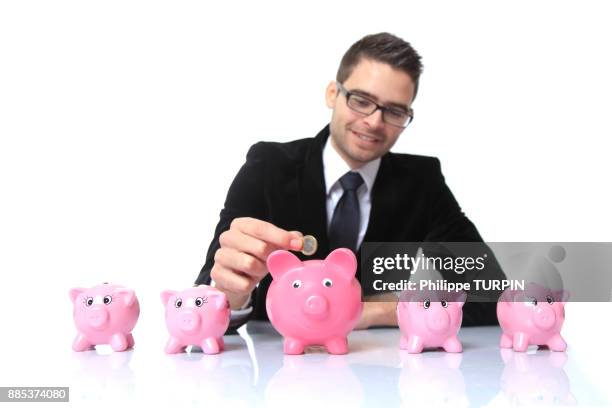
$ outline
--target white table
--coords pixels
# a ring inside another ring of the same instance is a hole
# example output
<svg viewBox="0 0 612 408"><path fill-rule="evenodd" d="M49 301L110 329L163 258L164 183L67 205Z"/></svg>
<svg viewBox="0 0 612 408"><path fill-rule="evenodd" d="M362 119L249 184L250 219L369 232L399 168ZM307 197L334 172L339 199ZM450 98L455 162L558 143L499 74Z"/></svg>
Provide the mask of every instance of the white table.
<svg viewBox="0 0 612 408"><path fill-rule="evenodd" d="M350 354L340 356L329 355L320 348L310 348L304 356L285 356L282 351L282 338L267 322L252 322L240 329L240 335L226 336L226 351L218 355L205 355L197 350L177 355L166 355L162 350L165 339L162 331L154 343L136 335L135 349L120 353L113 353L108 346L98 346L97 350L79 353L72 352L67 342L49 353L33 353L31 349L17 352L2 351L3 360L15 369L14 377L4 371L1 385L46 385L69 386L71 406L103 406L154 403L158 406L292 406L318 407L323 406L385 406L436 407L493 406L553 404L606 405L610 403L602 392L585 380L580 364L572 358L571 344L567 353L556 353L531 347L527 353L501 352L498 346L500 329L496 327L463 328L459 334L465 350L460 355L431 350L415 356L399 350L399 330L388 328L353 332L349 337Z"/></svg>

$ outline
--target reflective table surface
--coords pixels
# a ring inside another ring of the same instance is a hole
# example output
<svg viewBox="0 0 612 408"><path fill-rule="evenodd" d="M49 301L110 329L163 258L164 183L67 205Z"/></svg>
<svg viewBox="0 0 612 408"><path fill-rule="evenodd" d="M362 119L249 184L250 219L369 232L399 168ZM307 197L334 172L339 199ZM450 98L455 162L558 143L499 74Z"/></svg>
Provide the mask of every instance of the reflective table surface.
<svg viewBox="0 0 612 408"><path fill-rule="evenodd" d="M457 355L434 350L412 355L399 349L399 329L383 328L352 332L349 337L350 352L346 355L328 355L322 348L310 347L305 355L287 356L282 353L282 337L266 322L253 321L242 327L237 335L225 336L226 351L218 355L204 355L199 348L188 349L187 353L167 355L163 352L163 330L155 342L149 342L135 333L136 345L134 349L119 353L112 352L109 346L97 346L96 351L72 352L69 341L47 353L35 353L30 350L2 351L4 366L2 377L3 386L22 385L70 386L70 405L83 406L107 406L111 404L148 403L183 406L201 406L205 404L222 404L214 406L296 406L313 407L334 405L341 406L438 406L461 407L473 406L606 405L610 402L602 392L586 379L578 360L573 358L571 347L565 354L532 347L524 354L498 348L500 327L463 328L459 334L465 350Z"/></svg>

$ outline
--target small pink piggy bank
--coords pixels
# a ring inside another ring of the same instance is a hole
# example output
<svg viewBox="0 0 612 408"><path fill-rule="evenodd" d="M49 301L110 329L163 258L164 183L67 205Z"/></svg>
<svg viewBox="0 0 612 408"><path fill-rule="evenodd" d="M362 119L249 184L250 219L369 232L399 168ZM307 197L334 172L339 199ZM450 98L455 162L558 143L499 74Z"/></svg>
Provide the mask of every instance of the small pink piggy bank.
<svg viewBox="0 0 612 408"><path fill-rule="evenodd" d="M567 291L561 290L551 290L535 283L529 283L524 290L507 290L501 295L497 305L497 315L502 331L500 347L505 348L512 348L516 351L526 351L529 345L546 345L551 351L565 351L567 346L560 333L565 317L564 306L569 295Z"/></svg>
<svg viewBox="0 0 612 408"><path fill-rule="evenodd" d="M186 347L190 345L196 345L201 347L205 354L217 354L224 349L223 336L229 325L230 315L229 303L225 294L211 286L202 285L179 292L167 290L161 293L161 299L165 307L165 318L170 337L165 347L165 353L173 354L185 351Z"/></svg>
<svg viewBox="0 0 612 408"><path fill-rule="evenodd" d="M88 289L82 288L72 288L69 293L74 306L73 316L78 332L72 346L73 350L79 352L93 349L96 344L109 344L114 351L123 351L134 346L134 340L131 333L137 322L140 310L138 301L134 291L124 287L105 283Z"/></svg>
<svg viewBox="0 0 612 408"><path fill-rule="evenodd" d="M284 337L284 353L289 354L302 354L308 345L324 345L329 354L346 354L348 350L347 337L359 320L362 311L361 294L361 286L355 277L357 262L354 253L348 249L340 248L330 253L325 260L311 260L302 262L292 253L282 250L273 252L267 259L267 267L273 278L267 294L266 305L267 314L272 324Z"/></svg>
<svg viewBox="0 0 612 408"><path fill-rule="evenodd" d="M462 346L457 336L462 322L462 308L467 296L465 292L452 292L421 291L413 293L404 292L397 306L398 323L401 333L400 348L411 353L421 353L424 348L434 348L441 347L448 352L462 352Z"/></svg>

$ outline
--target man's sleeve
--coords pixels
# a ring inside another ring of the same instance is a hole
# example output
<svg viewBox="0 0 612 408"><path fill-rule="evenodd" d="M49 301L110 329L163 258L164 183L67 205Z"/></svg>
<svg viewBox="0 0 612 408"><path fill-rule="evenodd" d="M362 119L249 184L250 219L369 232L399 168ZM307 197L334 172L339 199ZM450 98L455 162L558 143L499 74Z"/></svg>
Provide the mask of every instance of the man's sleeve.
<svg viewBox="0 0 612 408"><path fill-rule="evenodd" d="M442 173L439 159L435 159L429 194L429 233L424 241L431 242L483 242L482 238L474 225L463 212L446 183ZM470 296L463 308L463 326L490 325L497 325L496 302L486 301L470 301ZM470 275L465 274L460 277L453 273L453 276L443 275L446 280L453 281L464 279L491 279L500 280L506 278L493 253L487 245L483 243L481 247L477 245L469 250L477 252L479 256L486 254L488 261L487 267L478 275Z"/></svg>
<svg viewBox="0 0 612 408"><path fill-rule="evenodd" d="M211 271L214 264L214 258L216 251L220 248L219 237L223 232L229 229L232 221L239 217L250 217L263 219L266 213L265 208L265 195L264 190L265 174L265 143L257 143L250 148L246 157L246 161L235 177L228 191L224 206L220 213L220 219L215 229L214 236L209 246L204 265L194 283L198 285L203 284L211 285ZM251 315L252 308L248 306L237 312L232 312L232 318L230 324L230 330L238 327L247 322Z"/></svg>

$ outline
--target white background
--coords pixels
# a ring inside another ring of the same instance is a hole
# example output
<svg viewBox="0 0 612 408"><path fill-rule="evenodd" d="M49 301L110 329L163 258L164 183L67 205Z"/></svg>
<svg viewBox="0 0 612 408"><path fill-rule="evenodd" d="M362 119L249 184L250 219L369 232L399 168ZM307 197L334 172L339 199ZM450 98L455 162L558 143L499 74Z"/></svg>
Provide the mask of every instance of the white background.
<svg viewBox="0 0 612 408"><path fill-rule="evenodd" d="M612 197L609 180L612 164L610 160L612 73L610 7L606 1L410 2L337 1L320 4L282 2L2 1L0 5L0 264L3 293L0 303L4 348L37 343L37 333L65 337L68 348L74 335L67 289L109 281L136 288L143 314L135 332L146 336L147 326L163 326L160 290L190 286L200 270L229 185L251 144L261 140L284 141L313 136L328 122L331 113L324 105L324 87L333 79L342 54L355 41L369 32L389 31L409 41L422 56L425 69L414 108L417 116L393 150L440 157L447 181L464 210L487 241L610 241ZM604 337L602 326L609 326L610 304L570 304L564 334L570 343L591 339L593 346L574 349L574 353L596 353ZM588 375L596 382L604 380L594 365Z"/></svg>

